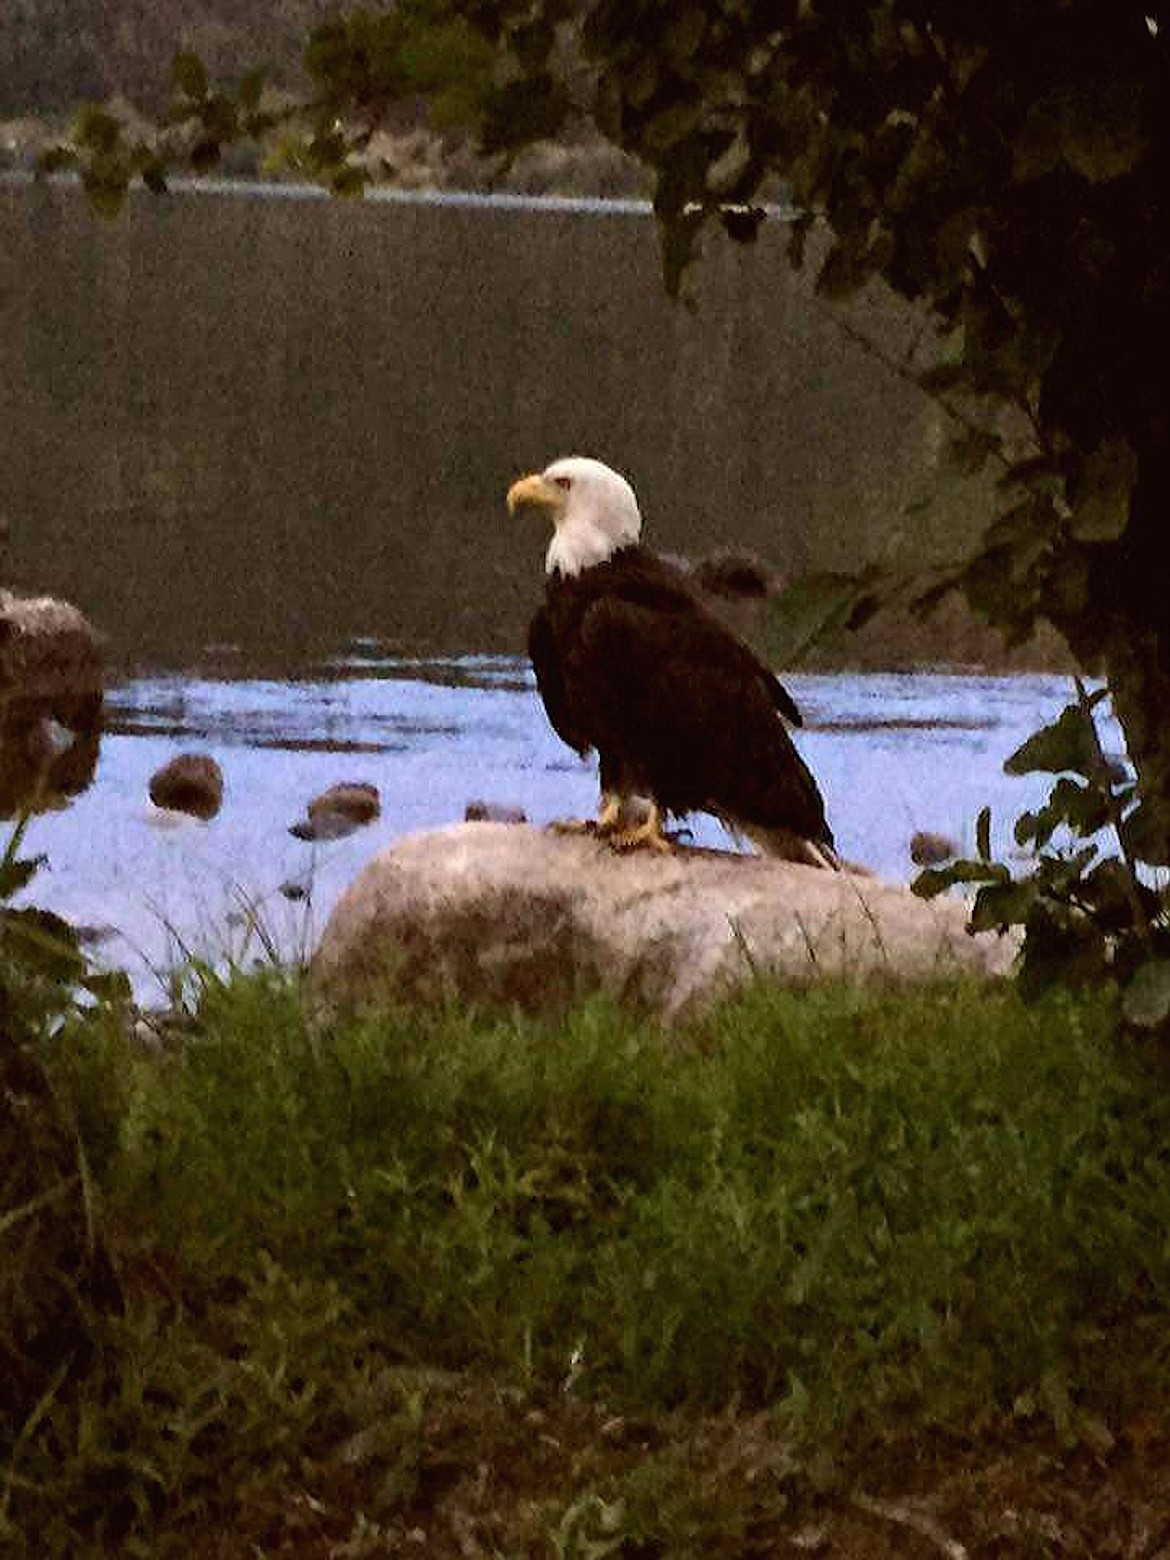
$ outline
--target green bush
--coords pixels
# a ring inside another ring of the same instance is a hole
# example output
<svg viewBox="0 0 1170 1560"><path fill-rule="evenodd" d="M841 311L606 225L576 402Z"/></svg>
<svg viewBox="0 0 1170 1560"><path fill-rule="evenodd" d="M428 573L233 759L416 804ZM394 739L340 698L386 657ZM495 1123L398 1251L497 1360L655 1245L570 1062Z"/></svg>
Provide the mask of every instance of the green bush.
<svg viewBox="0 0 1170 1560"><path fill-rule="evenodd" d="M1088 1387L1102 1304L1115 1324L1166 1296L1160 1230L1170 1210L1162 1185L1163 1104L1113 1045L1106 1011L1055 999L1033 1015L1012 995L945 991L881 998L839 993L797 997L764 989L730 1007L680 1045L594 1006L560 1026L389 1011L328 1034L315 1031L292 988L243 983L205 1014L203 1034L160 1079L149 1073L131 1115L118 1201L148 1211L151 1243L211 1281L237 1278L244 1254L262 1251L281 1271L338 1284L394 1356L423 1363L529 1373L553 1382L574 1369L585 1383L653 1403L783 1402L818 1421L880 1424L891 1410L954 1423L1007 1408L1063 1369Z"/></svg>
<svg viewBox="0 0 1170 1560"><path fill-rule="evenodd" d="M1056 996L1026 1007L1014 991L944 987L899 993L754 991L684 1033L667 1033L591 1004L560 1024L386 1007L322 1028L292 980L271 974L211 986L183 1047L164 1057L136 1052L110 1024L78 1022L46 1052L45 1070L87 1157L91 1217L117 1286L80 1304L84 1343L26 1421L4 1479L7 1534L38 1555L272 1553L309 1518L297 1492L333 1491L357 1554L433 1497L435 1438L478 1381L530 1405L599 1402L627 1414L762 1412L787 1444L851 1448L975 1434L1019 1421L1098 1448L1131 1416L1166 1409L1170 1110L1155 1061L1118 1047L1108 1005Z"/></svg>

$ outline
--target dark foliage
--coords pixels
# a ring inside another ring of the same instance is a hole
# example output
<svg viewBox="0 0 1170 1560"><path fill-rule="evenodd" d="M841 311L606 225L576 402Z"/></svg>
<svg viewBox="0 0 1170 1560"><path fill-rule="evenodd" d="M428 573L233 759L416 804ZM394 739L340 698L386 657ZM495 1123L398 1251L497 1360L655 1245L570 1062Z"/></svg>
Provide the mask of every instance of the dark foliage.
<svg viewBox="0 0 1170 1560"><path fill-rule="evenodd" d="M1106 696L1104 688L1090 694L1078 679L1077 698L1053 723L1032 736L1004 762L1007 773L1043 772L1057 776L1046 804L1037 812L1026 812L1015 822L1014 840L1031 851L1030 871L1014 877L1007 865L992 858L990 810L982 811L977 826L977 859L962 859L923 872L912 886L927 899L957 884L977 885L970 922L972 932L1024 929L1020 975L1024 995L1034 995L1055 983L1073 987L1116 981L1123 991L1122 1013L1136 1029L1170 1030L1170 896L1148 867L1156 848L1147 831L1147 810L1128 765L1107 756L1101 746L1094 711Z"/></svg>
<svg viewBox="0 0 1170 1560"><path fill-rule="evenodd" d="M117 1304L117 1285L97 1224L92 1195L91 1156L102 1147L100 1100L75 1101L65 1086L66 1068L45 1066L48 1047L67 1053L73 1036L92 1020L88 1002L104 1001L106 1021L128 994L124 976L100 976L89 969L74 930L55 915L32 907L15 908L10 900L32 881L41 859L19 857L23 826L14 831L0 860L0 1445L18 1448L72 1377L89 1363L89 1307Z"/></svg>

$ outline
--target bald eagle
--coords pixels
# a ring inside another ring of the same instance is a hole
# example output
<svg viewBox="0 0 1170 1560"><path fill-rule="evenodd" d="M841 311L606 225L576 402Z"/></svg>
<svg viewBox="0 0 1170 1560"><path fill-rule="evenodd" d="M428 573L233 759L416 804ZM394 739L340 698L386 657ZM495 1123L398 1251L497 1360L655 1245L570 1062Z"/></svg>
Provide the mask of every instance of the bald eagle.
<svg viewBox="0 0 1170 1560"><path fill-rule="evenodd" d="M702 603L682 570L640 544L641 516L634 491L624 477L597 460L570 456L514 483L506 495L509 512L535 505L550 516L554 532L546 555L546 595L529 626L528 647L544 709L559 736L582 755L596 749L600 763L601 807L593 830L619 848L671 849L663 818L706 811L771 853L821 866L839 865L818 786L793 745L783 720L799 725L802 719L788 692L748 646ZM644 822L628 827L624 802L635 795L651 803Z"/></svg>

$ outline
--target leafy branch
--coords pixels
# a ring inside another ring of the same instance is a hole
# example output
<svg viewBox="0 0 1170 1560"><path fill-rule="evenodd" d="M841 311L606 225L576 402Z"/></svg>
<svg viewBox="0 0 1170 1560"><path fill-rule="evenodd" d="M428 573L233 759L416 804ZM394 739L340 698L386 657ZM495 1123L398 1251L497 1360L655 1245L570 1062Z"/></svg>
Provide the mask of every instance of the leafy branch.
<svg viewBox="0 0 1170 1560"><path fill-rule="evenodd" d="M13 827L0 858L0 1031L9 1045L16 1045L19 1036L47 1034L76 1009L81 996L117 1002L129 1000L129 982L124 973L106 973L90 966L76 929L54 913L35 906L15 906L11 901L29 885L46 860L42 855L27 857L20 854L31 816L27 814Z"/></svg>
<svg viewBox="0 0 1170 1560"><path fill-rule="evenodd" d="M1130 766L1104 752L1096 712L1108 695L1107 687L1089 691L1081 678L1075 679L1076 696L1055 721L1028 738L1003 764L1006 774L1049 773L1057 776L1044 807L1021 814L1014 827L1015 842L1032 850L1031 871L1018 877L991 853L991 809L983 809L977 822L976 856L922 872L911 886L917 895L929 899L954 886L975 887L968 930L1025 933L1019 960L1022 990L1033 995L1053 984L1080 985L1114 982L1122 992L1122 1013L1131 1024L1148 1030L1170 1030L1170 890L1144 857L1142 804Z"/></svg>

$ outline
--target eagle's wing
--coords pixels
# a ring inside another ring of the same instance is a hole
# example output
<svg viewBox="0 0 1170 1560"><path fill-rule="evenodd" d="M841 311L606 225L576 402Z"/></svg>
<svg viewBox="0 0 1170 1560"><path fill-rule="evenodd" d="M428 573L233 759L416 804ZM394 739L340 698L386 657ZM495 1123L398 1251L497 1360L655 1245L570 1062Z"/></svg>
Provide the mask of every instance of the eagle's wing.
<svg viewBox="0 0 1170 1560"><path fill-rule="evenodd" d="M592 741L583 727L580 712L575 708L566 686L565 674L548 610L542 605L534 615L529 625L527 646L538 689L551 725L565 743L583 755L591 748Z"/></svg>
<svg viewBox="0 0 1170 1560"><path fill-rule="evenodd" d="M745 677L751 675L751 669L762 679L774 708L794 726L803 726L803 716L788 691L772 671L763 665L747 643L734 634L702 601L691 579L681 570L647 550L638 548L638 569L616 581L612 593L634 604L666 613L679 612L694 621L702 620L707 624L709 634L723 644L727 654L738 654Z"/></svg>
<svg viewBox="0 0 1170 1560"><path fill-rule="evenodd" d="M602 597L587 610L568 674L573 687L588 691L588 723L600 752L613 751L673 811L707 810L765 827L786 827L807 839L831 841L821 795L779 716L796 709L779 683L744 642L700 606L684 599L668 606L660 596L649 605L621 595Z"/></svg>

